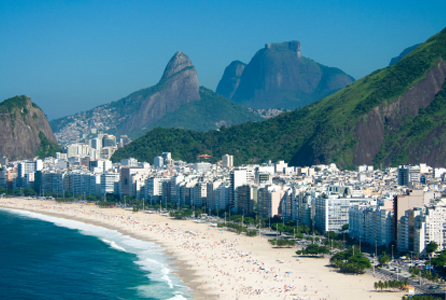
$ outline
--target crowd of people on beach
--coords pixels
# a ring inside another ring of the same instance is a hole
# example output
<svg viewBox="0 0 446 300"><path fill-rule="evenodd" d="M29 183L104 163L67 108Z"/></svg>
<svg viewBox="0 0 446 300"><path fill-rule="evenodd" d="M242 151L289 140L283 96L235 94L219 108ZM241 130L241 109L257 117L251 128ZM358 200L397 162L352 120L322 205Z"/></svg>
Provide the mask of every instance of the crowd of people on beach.
<svg viewBox="0 0 446 300"><path fill-rule="evenodd" d="M154 218L146 214L134 214L129 211L119 209L101 210L94 206L74 204L68 205L19 202L5 199L0 202L0 206L59 215L95 224L99 224L105 227L117 229L122 233L148 239L164 245L170 254L186 264L191 271L195 271L198 277L198 288L209 294L208 298L227 299L270 299L317 300L334 299L329 296L326 291L321 293L317 288L301 279L300 274L293 274L294 270L287 269L287 263L278 259L276 265L260 259L254 251L246 252L241 251L239 246L242 241L243 237L233 234L229 240L221 228L210 228L202 224L190 225L188 229L185 223L176 223L177 226L171 225L175 222L167 217L159 218ZM323 285L320 281L319 288Z"/></svg>

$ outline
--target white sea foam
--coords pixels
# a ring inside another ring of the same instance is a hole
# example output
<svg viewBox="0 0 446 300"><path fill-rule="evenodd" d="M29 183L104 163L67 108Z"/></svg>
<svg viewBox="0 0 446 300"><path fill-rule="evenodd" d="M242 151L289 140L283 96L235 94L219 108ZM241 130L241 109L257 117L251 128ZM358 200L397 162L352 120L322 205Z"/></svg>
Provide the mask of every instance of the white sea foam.
<svg viewBox="0 0 446 300"><path fill-rule="evenodd" d="M113 248L124 252L127 252L127 250L122 247L118 245L113 241L110 241L106 239L100 239L104 242L109 245Z"/></svg>
<svg viewBox="0 0 446 300"><path fill-rule="evenodd" d="M164 299L168 299L169 295L175 294L182 291L187 292L188 289L181 285L180 279L170 272L167 259L164 253L164 249L160 246L154 243L140 240L124 235L115 230L112 230L78 221L60 218L27 211L0 208L7 211L30 218L34 218L53 223L57 226L77 230L82 234L96 237L116 250L132 253L137 255L138 260L134 262L143 270L147 272L147 275L151 282L150 286L145 286L137 287L140 293L148 296L155 295ZM176 294L172 299L186 299L184 296Z"/></svg>
<svg viewBox="0 0 446 300"><path fill-rule="evenodd" d="M187 299L185 298L181 295L175 295L175 296L167 300L176 300Z"/></svg>

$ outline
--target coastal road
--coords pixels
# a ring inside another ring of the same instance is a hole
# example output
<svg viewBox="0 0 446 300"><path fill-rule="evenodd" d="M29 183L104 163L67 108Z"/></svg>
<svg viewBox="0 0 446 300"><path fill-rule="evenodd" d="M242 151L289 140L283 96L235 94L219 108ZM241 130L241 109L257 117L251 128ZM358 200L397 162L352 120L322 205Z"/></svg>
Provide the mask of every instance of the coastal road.
<svg viewBox="0 0 446 300"><path fill-rule="evenodd" d="M400 273L396 274L396 273L389 270L384 269L380 268L382 269L375 269L375 273L385 276L384 278L389 278L387 279L382 279L385 280L397 280L402 281L407 280L410 285L414 286L416 294L444 294L445 292L444 290L440 289L430 289L429 286L431 285L424 285L419 283L419 279L414 279L404 274ZM369 270L368 273L372 275L373 275L373 270Z"/></svg>

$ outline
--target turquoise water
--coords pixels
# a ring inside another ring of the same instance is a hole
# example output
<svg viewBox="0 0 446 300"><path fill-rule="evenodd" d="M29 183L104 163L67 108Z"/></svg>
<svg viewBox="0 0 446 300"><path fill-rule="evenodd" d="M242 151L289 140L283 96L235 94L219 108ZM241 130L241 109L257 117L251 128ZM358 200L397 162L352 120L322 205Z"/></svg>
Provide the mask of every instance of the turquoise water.
<svg viewBox="0 0 446 300"><path fill-rule="evenodd" d="M161 247L153 243L137 240L114 231L75 221L27 212L0 209L0 299L96 299L189 299L188 290L170 269L168 258Z"/></svg>

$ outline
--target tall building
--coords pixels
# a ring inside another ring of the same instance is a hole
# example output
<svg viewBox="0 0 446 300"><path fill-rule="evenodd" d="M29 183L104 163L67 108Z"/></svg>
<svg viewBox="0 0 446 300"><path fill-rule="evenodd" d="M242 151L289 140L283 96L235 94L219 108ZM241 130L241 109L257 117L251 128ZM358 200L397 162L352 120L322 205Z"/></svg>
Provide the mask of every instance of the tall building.
<svg viewBox="0 0 446 300"><path fill-rule="evenodd" d="M215 208L224 210L229 204L230 184L229 182L222 182L217 188L215 192Z"/></svg>
<svg viewBox="0 0 446 300"><path fill-rule="evenodd" d="M231 155L226 154L222 156L222 163L223 167L229 168L233 167L233 156Z"/></svg>
<svg viewBox="0 0 446 300"><path fill-rule="evenodd" d="M247 183L247 181L246 170L232 170L230 174L229 201L229 205L230 203L231 210L236 211L236 207L235 198L234 194L236 189L240 186L241 186Z"/></svg>
<svg viewBox="0 0 446 300"><path fill-rule="evenodd" d="M163 157L159 156L158 156L154 158L154 166L157 168L162 168L164 165L164 161Z"/></svg>
<svg viewBox="0 0 446 300"><path fill-rule="evenodd" d="M258 188L253 185L244 184L244 185L238 187L235 191L235 200L238 214L250 215L257 211L257 194Z"/></svg>
<svg viewBox="0 0 446 300"><path fill-rule="evenodd" d="M420 183L420 175L421 167L417 165L413 165L415 166L409 165L411 166L400 166L398 169L398 185L405 186L409 186L410 183L415 184Z"/></svg>
<svg viewBox="0 0 446 300"><path fill-rule="evenodd" d="M398 238L397 246L399 251L417 253L422 257L427 257L428 255L426 247L429 243L433 242L437 243L438 247L437 251L441 251L446 249L446 230L445 226L446 222L446 205L443 203L438 203L428 206L414 207L405 211L405 215L399 219Z"/></svg>
<svg viewBox="0 0 446 300"><path fill-rule="evenodd" d="M120 179L120 177L119 173L114 173L109 172L101 174L101 178L100 193L101 198L105 198L105 194L116 194L115 187L115 183L119 183Z"/></svg>
<svg viewBox="0 0 446 300"><path fill-rule="evenodd" d="M349 233L352 238L361 239L361 241L373 246L379 246L383 245L387 246L394 240L393 229L393 210L385 207L374 205L354 205L349 210Z"/></svg>
<svg viewBox="0 0 446 300"><path fill-rule="evenodd" d="M324 198L318 197L314 199L314 215L315 227L322 233L329 231L340 231L345 224L349 224L349 210L351 205L358 204L367 204L370 200L366 198L359 199L347 198L340 198L336 195L329 195L328 198Z"/></svg>
<svg viewBox="0 0 446 300"><path fill-rule="evenodd" d="M171 152L163 152L161 155L161 156L163 159L164 164L167 165L171 164L172 163Z"/></svg>
<svg viewBox="0 0 446 300"><path fill-rule="evenodd" d="M283 198L282 196L282 198L280 207L280 211L282 215L282 218L286 221L292 220L293 218L293 205L294 197L293 190L290 188L285 191Z"/></svg>
<svg viewBox="0 0 446 300"><path fill-rule="evenodd" d="M284 192L280 187L276 186L267 186L269 187L260 188L258 189L257 198L257 212L259 217L266 218L270 218L275 216L279 214L279 208L281 200L283 196Z"/></svg>
<svg viewBox="0 0 446 300"><path fill-rule="evenodd" d="M126 196L132 196L138 198L139 193L141 186L145 186L145 181L148 176L150 172L150 169L140 168L127 168L125 167L120 169L120 193L121 197Z"/></svg>
<svg viewBox="0 0 446 300"><path fill-rule="evenodd" d="M34 173L36 170L36 162L32 161L23 161L18 163L17 174L17 186L22 187L28 187L26 183L25 176L26 178L28 174Z"/></svg>
<svg viewBox="0 0 446 300"><path fill-rule="evenodd" d="M421 207L425 204L424 197L424 190L407 190L406 194L400 195L395 196L393 201L394 221L394 239L397 240L397 234L399 230L398 228L400 219L405 216L405 211L417 207Z"/></svg>
<svg viewBox="0 0 446 300"><path fill-rule="evenodd" d="M102 139L102 147L116 147L117 145L116 141L116 137L113 135L104 135Z"/></svg>
<svg viewBox="0 0 446 300"><path fill-rule="evenodd" d="M154 203L158 202L162 200L163 186L163 182L172 180L171 179L171 177L163 176L157 176L153 177L150 177L146 179L146 185L145 183L146 189L145 188L146 193L145 198L146 199L151 202L149 203Z"/></svg>
<svg viewBox="0 0 446 300"><path fill-rule="evenodd" d="M202 207L206 204L207 192L207 184L202 182L198 182L195 186L190 189L190 202L192 206L198 207Z"/></svg>

